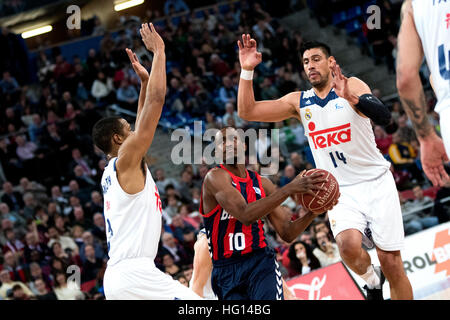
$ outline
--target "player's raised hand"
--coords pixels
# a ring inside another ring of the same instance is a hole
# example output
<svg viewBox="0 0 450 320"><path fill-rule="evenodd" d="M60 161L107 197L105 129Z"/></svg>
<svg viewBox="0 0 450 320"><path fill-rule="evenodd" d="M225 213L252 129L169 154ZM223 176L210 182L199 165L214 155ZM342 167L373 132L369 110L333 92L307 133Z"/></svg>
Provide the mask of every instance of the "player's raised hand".
<svg viewBox="0 0 450 320"><path fill-rule="evenodd" d="M328 180L324 177L323 173L317 172L311 175L307 176L302 176L303 172L296 176L289 184L289 188L290 194L306 193L313 196L317 195L312 190L319 190L326 191L325 187L318 186Z"/></svg>
<svg viewBox="0 0 450 320"><path fill-rule="evenodd" d="M134 70L142 82L144 82L148 80L149 76L149 74L145 67L141 65L141 64L135 53L131 50L127 48L126 47L126 51L131 63Z"/></svg>
<svg viewBox="0 0 450 320"><path fill-rule="evenodd" d="M242 43L239 39L237 42L239 49L239 57L241 68L245 70L253 70L262 60L262 54L257 51L257 45L256 40L252 38L249 34L242 34Z"/></svg>
<svg viewBox="0 0 450 320"><path fill-rule="evenodd" d="M141 25L140 33L145 46L148 50L154 53L157 53L164 52L165 47L163 39L161 37L156 31L152 23L146 23Z"/></svg>
<svg viewBox="0 0 450 320"><path fill-rule="evenodd" d="M444 168L443 162L449 162L449 161L442 139L435 134L431 134L430 136L424 139L421 139L420 144L421 161L422 163L423 169L426 175L430 180L434 186L444 186L445 182L449 180L449 177Z"/></svg>
<svg viewBox="0 0 450 320"><path fill-rule="evenodd" d="M339 65L334 62L331 66L333 77L332 87L334 88L335 92L338 96L343 98L347 100L351 100L352 96L349 89L348 82L348 78L344 76Z"/></svg>

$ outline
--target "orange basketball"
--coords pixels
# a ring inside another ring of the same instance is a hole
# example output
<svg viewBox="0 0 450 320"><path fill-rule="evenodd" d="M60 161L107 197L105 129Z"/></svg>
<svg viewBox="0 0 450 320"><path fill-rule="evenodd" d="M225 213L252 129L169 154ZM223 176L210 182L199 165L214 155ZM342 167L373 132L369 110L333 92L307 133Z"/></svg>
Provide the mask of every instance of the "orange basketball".
<svg viewBox="0 0 450 320"><path fill-rule="evenodd" d="M323 172L324 176L327 181L320 184L327 190L312 190L315 192L315 196L308 194L298 194L298 199L300 204L305 208L311 210L309 211L318 212L325 211L325 208L329 207L334 201L338 199L340 195L339 190L339 185L337 181L333 175L329 172L325 170L321 169L312 169L303 173L302 176L308 176L318 172L320 173Z"/></svg>

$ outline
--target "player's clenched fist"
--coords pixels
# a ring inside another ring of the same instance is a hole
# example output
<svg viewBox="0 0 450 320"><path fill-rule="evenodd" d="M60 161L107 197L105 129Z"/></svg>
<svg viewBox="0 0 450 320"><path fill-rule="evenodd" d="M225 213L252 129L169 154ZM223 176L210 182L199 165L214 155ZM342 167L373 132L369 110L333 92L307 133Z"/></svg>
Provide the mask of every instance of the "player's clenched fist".
<svg viewBox="0 0 450 320"><path fill-rule="evenodd" d="M145 46L148 50L154 53L164 52L164 48L165 48L164 42L160 35L157 33L152 23L146 23L141 25L140 33Z"/></svg>
<svg viewBox="0 0 450 320"><path fill-rule="evenodd" d="M242 42L238 40L239 53L239 57L241 68L245 70L253 70L262 60L262 54L257 51L257 44L255 39L251 38L249 34L242 34Z"/></svg>

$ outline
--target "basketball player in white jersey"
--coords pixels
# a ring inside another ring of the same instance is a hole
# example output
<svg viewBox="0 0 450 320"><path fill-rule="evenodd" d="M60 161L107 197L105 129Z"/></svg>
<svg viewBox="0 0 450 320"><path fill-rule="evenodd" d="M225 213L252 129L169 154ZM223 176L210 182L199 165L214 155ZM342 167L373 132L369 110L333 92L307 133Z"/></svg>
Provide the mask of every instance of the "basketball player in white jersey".
<svg viewBox="0 0 450 320"><path fill-rule="evenodd" d="M277 100L265 101L255 101L252 83L253 70L262 60L261 53L257 52L256 41L248 35L242 35L242 42L238 40L240 64L242 68L238 94L238 115L248 121L278 122L293 117L301 121L305 129L317 168L328 170L334 175L339 183L341 195L339 202L328 214L333 234L339 247L341 257L348 266L366 281L367 299L383 299L382 290L385 275L390 284L391 299L412 299L412 288L403 268L403 264L400 252L404 242L404 233L401 209L394 179L389 169L391 164L385 160L376 146L370 119L379 124L387 124L390 120L390 111L371 92L370 88L362 81L356 78L345 78L326 44L318 43L305 44L300 55L304 69L313 88L303 92L292 92ZM371 264L370 256L362 247L363 236L368 227L376 247L382 271Z"/></svg>
<svg viewBox="0 0 450 320"><path fill-rule="evenodd" d="M450 1L438 1L408 0L403 3L401 13L401 25L398 37L397 70L397 86L401 102L412 123L420 144L422 166L427 176L435 186L442 186L449 178L442 163L449 161L450 149ZM437 99L435 110L440 115L440 128L443 141L438 136L428 119L426 102L423 88L419 74L419 70L422 64L424 55L431 74L430 80Z"/></svg>
<svg viewBox="0 0 450 320"><path fill-rule="evenodd" d="M107 299L199 299L199 297L189 289L162 272L155 266L154 261L157 253L161 230L161 203L155 183L148 168L143 159L151 144L160 117L166 94L166 77L164 43L152 25L143 24L140 32L146 48L154 54L150 76L139 63L134 53L127 51L134 68L141 79L141 89L135 126L135 131L131 131L130 123L119 117L110 117L99 120L93 128L93 138L95 145L105 153L109 161L104 171L101 182L104 196L104 212L107 229L107 238L109 259L104 277L104 292Z"/></svg>

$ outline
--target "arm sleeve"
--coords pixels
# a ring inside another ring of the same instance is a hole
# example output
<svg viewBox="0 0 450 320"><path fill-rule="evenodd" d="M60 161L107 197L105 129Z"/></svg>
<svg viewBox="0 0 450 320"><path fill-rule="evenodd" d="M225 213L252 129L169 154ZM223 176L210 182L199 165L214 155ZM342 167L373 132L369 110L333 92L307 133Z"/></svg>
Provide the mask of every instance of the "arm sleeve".
<svg viewBox="0 0 450 320"><path fill-rule="evenodd" d="M387 107L376 97L371 94L364 94L359 97L359 102L355 106L359 111L379 125L386 125L390 123L391 119L391 113Z"/></svg>

